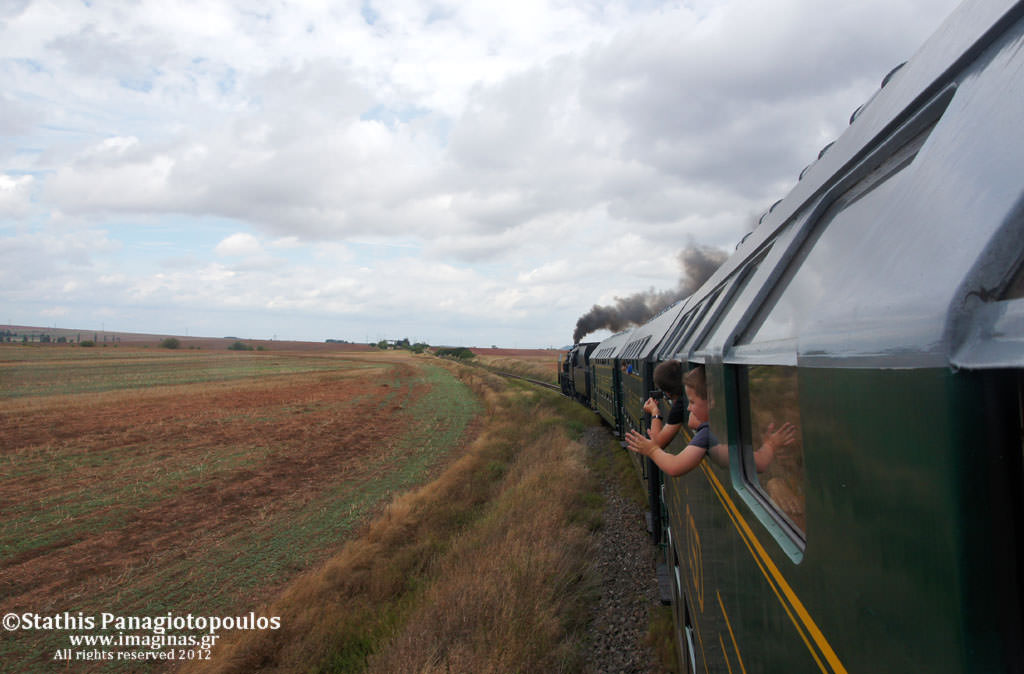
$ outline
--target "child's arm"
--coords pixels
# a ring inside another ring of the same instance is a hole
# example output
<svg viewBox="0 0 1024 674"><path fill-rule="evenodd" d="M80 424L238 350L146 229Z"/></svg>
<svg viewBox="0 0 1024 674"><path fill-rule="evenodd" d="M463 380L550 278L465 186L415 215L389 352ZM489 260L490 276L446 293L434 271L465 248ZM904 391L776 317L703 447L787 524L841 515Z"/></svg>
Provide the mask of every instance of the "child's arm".
<svg viewBox="0 0 1024 674"><path fill-rule="evenodd" d="M649 437L661 448L666 447L675 437L682 425L682 424L665 424L660 417L660 410L657 402L650 398L644 403L644 410L652 416L648 433Z"/></svg>
<svg viewBox="0 0 1024 674"><path fill-rule="evenodd" d="M765 439L761 446L754 454L754 459L757 472L763 472L774 459L775 453L780 449L793 443L796 437L796 427L791 423L787 422L776 431L773 423L769 423Z"/></svg>
<svg viewBox="0 0 1024 674"><path fill-rule="evenodd" d="M626 438L627 445L630 450L651 458L662 471L671 476L679 476L689 472L698 465L706 453L705 449L696 445L689 445L681 452L675 455L667 453L659 446L657 442L632 430L627 433Z"/></svg>

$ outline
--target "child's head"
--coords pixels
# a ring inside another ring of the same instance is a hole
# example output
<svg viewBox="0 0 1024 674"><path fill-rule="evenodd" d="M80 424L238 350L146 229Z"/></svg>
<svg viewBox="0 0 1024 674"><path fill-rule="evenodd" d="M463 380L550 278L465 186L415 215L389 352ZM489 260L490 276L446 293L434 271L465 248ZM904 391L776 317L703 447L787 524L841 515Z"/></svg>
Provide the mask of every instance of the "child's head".
<svg viewBox="0 0 1024 674"><path fill-rule="evenodd" d="M683 392L683 387L682 364L677 360L670 360L661 363L655 367L653 374L653 382L656 387L674 399L679 398Z"/></svg>
<svg viewBox="0 0 1024 674"><path fill-rule="evenodd" d="M686 388L692 390L696 396L703 400L707 401L707 390L705 370L703 366L697 366L687 372L683 379L683 383ZM689 391L687 391L688 398L693 396L689 396Z"/></svg>
<svg viewBox="0 0 1024 674"><path fill-rule="evenodd" d="M688 409L691 416L689 426L694 427L707 422L709 418L709 406L707 398L707 389L705 371L702 365L689 370L683 378L683 382L688 402Z"/></svg>

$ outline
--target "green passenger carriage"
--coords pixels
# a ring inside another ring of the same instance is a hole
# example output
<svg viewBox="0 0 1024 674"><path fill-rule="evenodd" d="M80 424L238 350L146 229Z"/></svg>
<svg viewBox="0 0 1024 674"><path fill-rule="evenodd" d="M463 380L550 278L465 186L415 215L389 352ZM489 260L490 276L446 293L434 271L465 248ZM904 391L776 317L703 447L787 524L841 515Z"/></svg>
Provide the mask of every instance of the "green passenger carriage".
<svg viewBox="0 0 1024 674"><path fill-rule="evenodd" d="M668 356L707 367L712 434L729 449L728 466L707 459L689 476L665 479L664 499L669 518L668 546L682 650L692 671L800 672L1020 672L1024 666L1022 639L1022 368L1024 364L1024 151L1019 123L1024 117L1024 14L1020 3L968 2L856 115L847 132L818 160L737 252L686 305L695 325ZM751 457L771 424L794 423L800 430L797 441L759 473Z"/></svg>
<svg viewBox="0 0 1024 674"><path fill-rule="evenodd" d="M618 367L622 374L622 396L624 407L622 414L623 434L631 429L644 433L650 424L643 410L644 403L655 388L653 371L657 363L653 358L669 331L679 318L684 303L680 301L666 308L646 323L630 332L628 341L618 356ZM648 494L649 507L648 526L653 542L659 543L664 529L660 471L652 460L634 455Z"/></svg>
<svg viewBox="0 0 1024 674"><path fill-rule="evenodd" d="M626 407L624 412L625 430L644 431L647 427L642 408L644 403L655 388L653 376L653 372L656 362L652 357L663 342L670 326L676 322L684 303L680 301L666 308L645 324L632 331L628 342L619 357L621 366L625 373L623 380L623 395Z"/></svg>
<svg viewBox="0 0 1024 674"><path fill-rule="evenodd" d="M619 355L632 334L632 329L612 335L597 345L590 357L591 379L594 385L591 397L591 404L614 432L617 437L621 437L626 433L622 423L623 405L623 379L625 375L620 368Z"/></svg>
<svg viewBox="0 0 1024 674"><path fill-rule="evenodd" d="M623 424L629 429L640 423L648 369L671 357L707 370L712 441L727 448L728 462L706 458L689 475L662 478L663 547L670 572L681 657L687 672L914 672L943 673L1024 671L1024 256L1024 2L970 0L959 7L912 59L885 78L881 89L853 115L847 131L804 171L795 188L766 215L725 264L692 296L672 309L673 317L635 329L619 358L640 368L637 378L623 378ZM770 428L794 423L798 438L759 470L753 457ZM650 333L650 351L639 361L628 348ZM677 453L688 443L681 433L666 450Z"/></svg>

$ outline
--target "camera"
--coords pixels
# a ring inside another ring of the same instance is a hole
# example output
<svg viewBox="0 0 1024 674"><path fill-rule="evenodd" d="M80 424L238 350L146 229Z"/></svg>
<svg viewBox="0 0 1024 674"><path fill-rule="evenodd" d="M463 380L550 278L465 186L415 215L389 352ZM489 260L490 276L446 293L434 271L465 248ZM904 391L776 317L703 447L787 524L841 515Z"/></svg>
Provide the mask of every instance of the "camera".
<svg viewBox="0 0 1024 674"><path fill-rule="evenodd" d="M662 400L664 393L660 390L653 390L649 392L649 397L655 400Z"/></svg>

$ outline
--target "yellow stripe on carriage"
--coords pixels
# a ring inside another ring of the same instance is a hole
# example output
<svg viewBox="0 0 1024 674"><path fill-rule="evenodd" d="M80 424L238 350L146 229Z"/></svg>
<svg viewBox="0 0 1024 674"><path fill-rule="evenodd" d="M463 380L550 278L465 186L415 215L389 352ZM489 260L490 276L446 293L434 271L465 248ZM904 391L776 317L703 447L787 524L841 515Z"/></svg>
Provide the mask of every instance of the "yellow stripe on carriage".
<svg viewBox="0 0 1024 674"><path fill-rule="evenodd" d="M747 674L739 649L739 647L734 633L732 629L730 620L720 593L716 590L717 597L733 646L742 674Z"/></svg>
<svg viewBox="0 0 1024 674"><path fill-rule="evenodd" d="M835 674L847 674L847 671L821 631L756 537L721 483L711 470L702 462L700 466L736 527L755 560L790 617L823 672L830 671L820 659L817 652L808 640L808 634Z"/></svg>
<svg viewBox="0 0 1024 674"><path fill-rule="evenodd" d="M753 557L759 569L765 576L769 586L774 593L796 629L798 634L805 644L821 671L828 674L828 669L816 651L807 634L790 607L786 602L778 586L772 580L767 570L748 539L743 535L741 526L737 519L738 515L729 510L728 505L722 495L712 482L712 489L721 502L730 519L741 533L741 539Z"/></svg>

